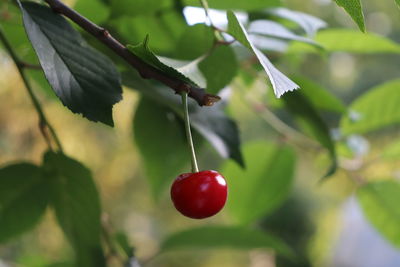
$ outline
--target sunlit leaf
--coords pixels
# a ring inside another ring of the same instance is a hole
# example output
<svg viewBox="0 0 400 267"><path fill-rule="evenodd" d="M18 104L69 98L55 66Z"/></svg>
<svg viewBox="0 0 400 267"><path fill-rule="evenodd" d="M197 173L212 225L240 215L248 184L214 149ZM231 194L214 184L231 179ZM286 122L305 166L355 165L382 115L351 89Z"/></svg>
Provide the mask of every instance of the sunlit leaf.
<svg viewBox="0 0 400 267"><path fill-rule="evenodd" d="M357 24L359 28L362 32L366 32L365 31L364 17L360 0L335 0L336 4L339 6L344 8L345 10L352 18Z"/></svg>
<svg viewBox="0 0 400 267"><path fill-rule="evenodd" d="M396 247L400 247L400 230L399 226L400 222L400 207L398 204L400 200L400 185L397 181L389 180L388 181L372 182L361 187L357 192L357 198L363 210L366 217L379 232Z"/></svg>
<svg viewBox="0 0 400 267"><path fill-rule="evenodd" d="M246 164L246 169L242 169L232 162L228 162L221 167L221 172L227 180L229 187L229 200L227 204L227 208L236 221L241 224L246 224L254 221L273 212L286 199L291 188L294 174L295 162L295 156L292 150L288 147L260 141L247 144L244 147L244 156Z"/></svg>
<svg viewBox="0 0 400 267"><path fill-rule="evenodd" d="M257 58L263 67L269 77L269 78L274 89L275 94L278 98L284 94L285 92L292 91L300 87L292 81L277 69L273 65L266 56L251 43L247 33L243 26L239 21L236 16L232 11L228 11L227 15L228 21L228 33L234 37L238 41L243 45L254 52Z"/></svg>
<svg viewBox="0 0 400 267"><path fill-rule="evenodd" d="M209 3L210 8L227 10L228 9L247 10L245 11L253 10L257 10L270 7L274 7L282 5L280 0L267 0L269 1L261 0L242 1L232 0L211 0L207 2ZM185 5L190 6L201 6L200 1L196 0L184 0Z"/></svg>
<svg viewBox="0 0 400 267"><path fill-rule="evenodd" d="M340 124L343 134L359 133L359 134L381 129L381 128L400 123L400 110L398 106L400 102L400 95L399 91L400 85L400 80L396 79L385 83L368 90L367 92L356 99L349 107L349 114L343 117Z"/></svg>

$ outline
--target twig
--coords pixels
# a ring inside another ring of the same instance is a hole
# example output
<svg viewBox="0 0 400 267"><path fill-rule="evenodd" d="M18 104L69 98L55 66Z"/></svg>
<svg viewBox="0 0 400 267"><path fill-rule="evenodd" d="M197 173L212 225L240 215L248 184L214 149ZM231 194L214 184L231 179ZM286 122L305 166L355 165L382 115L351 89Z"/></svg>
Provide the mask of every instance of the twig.
<svg viewBox="0 0 400 267"><path fill-rule="evenodd" d="M50 132L52 136L54 141L61 152L63 151L61 143L54 129L49 122L46 117L44 113L38 100L34 94L29 82L24 72L24 68L27 66L19 58L15 52L13 48L6 37L2 28L0 26L0 39L4 46L4 47L12 59L16 66L25 86L33 104L33 105L37 112L39 117L39 128L44 138L50 149L52 149L51 142L45 130L47 128Z"/></svg>
<svg viewBox="0 0 400 267"><path fill-rule="evenodd" d="M101 42L108 47L138 71L140 75L144 78L157 80L169 87L179 94L183 91L187 91L189 96L190 97L197 101L200 106L210 106L220 99L219 97L212 95L206 93L205 89L193 86L178 79L171 77L143 61L138 57L132 53L123 45L117 40L105 29L95 24L83 16L67 6L58 0L45 0L46 3L57 13L61 14L70 19Z"/></svg>

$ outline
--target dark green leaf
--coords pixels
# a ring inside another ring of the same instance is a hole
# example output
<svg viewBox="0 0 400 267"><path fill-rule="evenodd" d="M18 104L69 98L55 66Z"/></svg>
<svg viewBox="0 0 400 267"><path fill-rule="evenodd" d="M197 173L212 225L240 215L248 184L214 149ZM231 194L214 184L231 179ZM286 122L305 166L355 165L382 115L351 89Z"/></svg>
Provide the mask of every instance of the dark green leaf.
<svg viewBox="0 0 400 267"><path fill-rule="evenodd" d="M247 250L259 248L274 249L278 253L289 257L293 257L293 252L287 245L277 238L265 232L259 230L247 228L220 226L205 226L207 227L194 228L173 234L163 241L160 248L165 251L175 249L209 249L222 248L226 247L236 249L245 249Z"/></svg>
<svg viewBox="0 0 400 267"><path fill-rule="evenodd" d="M220 101L211 107L199 107L198 104L190 100L189 103L189 108L191 123L192 127L212 144L222 157L227 158L231 158L243 166L244 164L240 150L239 132L236 123L232 120L224 113L223 109L225 105L224 101ZM142 79L136 72L126 72L122 74L124 85L133 88L154 101L166 106L180 116L183 116L180 96L174 94L170 88Z"/></svg>
<svg viewBox="0 0 400 267"><path fill-rule="evenodd" d="M265 55L253 45L250 41L247 33L243 26L239 21L236 16L232 11L228 11L227 15L228 21L228 33L234 37L238 41L243 45L254 52L257 58L263 67L269 77L274 90L275 95L279 98L281 96L286 92L295 90L299 86L293 82L277 69L273 65Z"/></svg>
<svg viewBox="0 0 400 267"><path fill-rule="evenodd" d="M161 61L150 49L148 45L149 40L149 36L147 35L144 41L136 46L128 45L127 47L131 52L137 56L142 60L148 64L159 70L172 77L193 85L198 86L196 83L175 68L168 65Z"/></svg>
<svg viewBox="0 0 400 267"><path fill-rule="evenodd" d="M0 242L6 241L10 238L14 237L30 229L36 225L44 213L49 201L49 191L43 174L40 168L34 165L27 163L21 163L10 165L0 169Z"/></svg>
<svg viewBox="0 0 400 267"><path fill-rule="evenodd" d="M114 238L119 246L124 252L126 256L130 258L134 256L134 249L130 244L129 240L127 236L124 232L117 232L114 236Z"/></svg>
<svg viewBox="0 0 400 267"><path fill-rule="evenodd" d="M160 196L163 189L178 175L180 170L189 162L189 157L184 128L181 119L167 107L143 97L140 102L136 111L133 126L135 141L141 153L144 164L145 170L151 186L153 194L156 199Z"/></svg>
<svg viewBox="0 0 400 267"><path fill-rule="evenodd" d="M312 81L304 77L292 77L292 80L296 82L302 89L302 93L312 104L316 108L320 110L333 111L331 112L344 113L346 110L346 106L342 103L343 102L330 92L324 88Z"/></svg>
<svg viewBox="0 0 400 267"><path fill-rule="evenodd" d="M253 0L249 1L249 0L245 1L229 0L209 0L208 3L210 8L228 10L226 9L244 10L248 11L253 10L257 10L270 7L274 7L282 5L280 0ZM196 0L184 0L185 5L190 6L201 6L200 1Z"/></svg>
<svg viewBox="0 0 400 267"><path fill-rule="evenodd" d="M390 81L371 89L354 101L349 108L349 114L341 119L341 129L344 134L360 133L365 133L383 128L391 125L400 123L400 110L398 106L400 102L400 95L399 91L400 83L400 79Z"/></svg>
<svg viewBox="0 0 400 267"><path fill-rule="evenodd" d="M400 9L400 0L395 0L395 2Z"/></svg>
<svg viewBox="0 0 400 267"><path fill-rule="evenodd" d="M20 6L22 11L25 28L29 38L39 58L40 63L48 80L56 94L61 100L65 106L75 113L80 113L85 117L94 121L100 121L109 125L113 125L112 114L112 106L122 99L122 92L119 75L112 62L102 54L89 47L79 34L69 24L63 17L57 14L47 7L31 2L23 2Z"/></svg>
<svg viewBox="0 0 400 267"><path fill-rule="evenodd" d="M337 167L337 163L335 147L334 143L331 137L329 129L313 105L301 91L295 91L286 94L283 98L285 104L289 110L298 121L306 125L312 136L324 147L328 150L332 163L328 171L324 177L327 177L331 175L335 172Z"/></svg>
<svg viewBox="0 0 400 267"><path fill-rule="evenodd" d="M292 186L295 164L295 156L293 152L289 147L276 145L272 143L262 142L255 142L244 145L244 155L246 166L245 170L240 168L232 162L227 162L222 168L221 172L227 180L229 187L229 199L227 206L232 216L241 224L247 224L269 214L279 207L287 197Z"/></svg>
<svg viewBox="0 0 400 267"><path fill-rule="evenodd" d="M47 152L44 156L44 167L52 181L52 202L58 222L74 249L76 256L77 266L105 266L105 261L100 240L101 227L100 218L100 205L98 193L90 172L87 168L77 161L68 157L61 153Z"/></svg>
<svg viewBox="0 0 400 267"><path fill-rule="evenodd" d="M318 18L305 13L300 12L281 7L278 8L273 8L265 10L266 13L269 14L285 19L292 21L299 25L306 33L309 36L314 36L319 29L327 27L327 23Z"/></svg>
<svg viewBox="0 0 400 267"><path fill-rule="evenodd" d="M212 52L209 56L199 63L199 68L205 77L207 84L207 92L212 94L216 94L223 88L229 84L236 75L238 68L238 64L235 53L233 51L229 46L217 46Z"/></svg>
<svg viewBox="0 0 400 267"><path fill-rule="evenodd" d="M365 31L364 17L360 0L335 0L335 1L339 7L340 6L344 8L345 10L352 18L357 24L359 28L362 32L366 32Z"/></svg>
<svg viewBox="0 0 400 267"><path fill-rule="evenodd" d="M361 187L357 192L357 197L366 217L379 232L396 247L400 247L400 207L398 204L400 200L400 185L397 181L389 180L387 181L371 182Z"/></svg>

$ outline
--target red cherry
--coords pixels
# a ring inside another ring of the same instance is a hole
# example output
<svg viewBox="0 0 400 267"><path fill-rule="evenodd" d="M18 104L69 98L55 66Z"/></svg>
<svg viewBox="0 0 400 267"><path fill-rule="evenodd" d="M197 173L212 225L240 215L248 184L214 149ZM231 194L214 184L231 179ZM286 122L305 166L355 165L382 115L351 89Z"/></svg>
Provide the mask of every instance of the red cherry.
<svg viewBox="0 0 400 267"><path fill-rule="evenodd" d="M176 209L185 216L196 219L206 218L214 215L220 211L224 207L227 197L227 185L223 176L217 172L212 170L208 170L195 173L185 173L178 176L173 183L171 189L171 198Z"/></svg>

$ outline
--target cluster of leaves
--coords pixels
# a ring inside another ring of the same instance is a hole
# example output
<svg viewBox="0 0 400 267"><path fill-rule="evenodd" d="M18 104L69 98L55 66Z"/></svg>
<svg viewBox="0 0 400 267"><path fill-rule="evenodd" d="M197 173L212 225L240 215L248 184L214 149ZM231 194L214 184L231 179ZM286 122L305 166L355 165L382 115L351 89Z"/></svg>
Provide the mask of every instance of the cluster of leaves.
<svg viewBox="0 0 400 267"><path fill-rule="evenodd" d="M400 46L385 38L352 30L330 29L318 32L327 25L316 17L282 8L280 1L241 1L225 0L210 2L210 7L223 10L240 9L248 12L248 23L242 23L234 12L227 11L227 24L224 30L204 24L188 25L182 16L182 6L175 6L172 1L80 0L74 8L94 21L107 27L126 43L133 43L126 47L145 64L174 79L193 86L206 88L207 92L220 95L222 100L212 107L200 107L195 101L190 101L191 124L200 145L206 139L221 156L234 160L223 163L222 170L230 186L230 199L227 209L234 222L232 226L213 226L197 228L174 234L165 240L161 246L163 250L192 247L212 247L229 246L243 249L254 248L272 248L289 258L294 257L291 249L279 239L263 231L247 226L274 212L282 205L290 194L294 177L296 156L291 146L267 142L248 143L241 147L237 124L224 111L227 104L226 88L238 74L240 61L256 60L269 79L275 96L283 98L276 102L278 108L283 107L290 112L301 129L328 151L331 161L327 176L333 174L337 167L337 152L329 128L323 119L322 112L330 112L341 116L340 128L344 138L352 134L364 134L400 122L400 115L396 105L400 100L396 91L400 85L398 80L373 88L352 103L348 110L340 100L323 88L303 77L288 78L273 65L264 52L311 53L321 54L342 51L357 53L400 53ZM143 78L84 32L75 29L63 16L52 11L50 7L28 1L18 2L26 32L32 47L24 58L34 64L39 63L52 90L66 107L90 120L113 126L112 106L122 99L122 84L139 92L141 97L133 123L135 141L141 153L151 188L155 196L161 195L170 181L188 162L184 137L180 99L165 85ZM61 153L47 152L41 166L25 163L10 165L0 169L0 242L26 231L36 224L48 206L54 210L61 227L75 250L78 266L104 266L105 262L100 235L101 231L99 198L89 170L76 161ZM369 219L390 240L398 246L400 233L396 227L399 211L395 204L400 188L396 182L390 181L366 184L356 193ZM28 42L22 27L5 24L4 29L19 54L26 53L24 47ZM360 1L338 1L357 23L361 30L365 29ZM49 89L40 73L29 71L31 77ZM186 0L185 5L198 5L197 1ZM355 120L349 116L355 112L360 116ZM293 22L295 30L285 26ZM379 208L383 202L386 209ZM228 46L232 40L238 42ZM385 98L387 102L375 100Z"/></svg>

